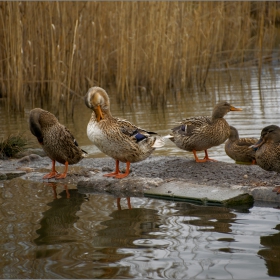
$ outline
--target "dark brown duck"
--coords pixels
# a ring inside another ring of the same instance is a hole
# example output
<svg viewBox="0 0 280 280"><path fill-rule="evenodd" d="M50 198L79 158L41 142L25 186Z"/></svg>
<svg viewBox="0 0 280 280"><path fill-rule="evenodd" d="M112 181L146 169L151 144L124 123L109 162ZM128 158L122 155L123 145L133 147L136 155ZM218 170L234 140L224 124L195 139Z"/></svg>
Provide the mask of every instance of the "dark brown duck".
<svg viewBox="0 0 280 280"><path fill-rule="evenodd" d="M42 178L47 179L55 177L57 179L65 178L67 175L68 165L75 164L85 157L85 152L79 147L77 142L74 137L71 133L64 125L60 124L56 117L51 113L40 108L35 108L30 111L29 124L31 133L37 138L43 149L47 155L52 161L52 171L48 174L47 174ZM59 175L55 168L55 161L65 165L65 169L63 173Z"/></svg>

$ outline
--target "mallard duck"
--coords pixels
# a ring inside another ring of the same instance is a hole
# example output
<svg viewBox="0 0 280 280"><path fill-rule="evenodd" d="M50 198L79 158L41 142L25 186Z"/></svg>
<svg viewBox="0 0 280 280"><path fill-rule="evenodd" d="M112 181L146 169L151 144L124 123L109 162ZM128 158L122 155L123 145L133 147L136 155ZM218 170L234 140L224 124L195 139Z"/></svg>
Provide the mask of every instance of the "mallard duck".
<svg viewBox="0 0 280 280"><path fill-rule="evenodd" d="M253 164L255 164L255 150L249 147L255 143L259 140L256 138L239 138L239 134L236 128L232 126L230 126L230 135L228 139L225 144L225 151L228 156L237 162L249 162Z"/></svg>
<svg viewBox="0 0 280 280"><path fill-rule="evenodd" d="M258 142L251 146L251 148L256 149L256 163L263 169L267 171L274 171L280 173L280 127L275 125L270 125L264 128L263 128L261 132L261 136ZM279 186L272 190L278 194L280 193L280 188Z"/></svg>
<svg viewBox="0 0 280 280"><path fill-rule="evenodd" d="M116 160L116 167L115 172L103 175L103 176L118 178L123 178L129 175L130 164L144 160L158 147L162 147L164 145L164 141L160 138L156 138L156 133L148 131L138 127L126 120L113 117L110 111L110 104L109 97L106 91L99 87L91 87L85 95L85 105L93 111L87 127L87 134L89 139L105 154ZM119 162L123 162L126 163L126 171L124 174L120 173L119 166Z"/></svg>
<svg viewBox="0 0 280 280"><path fill-rule="evenodd" d="M56 117L51 113L40 108L35 108L30 111L29 124L30 130L33 135L37 137L38 141L47 155L52 161L52 169L50 173L46 175L42 178L47 179L55 177L57 179L61 179L66 177L68 169L68 164L74 164L78 163L81 159L85 157L86 152L79 147L77 142L74 137L71 133L64 125L60 124ZM55 168L55 161L65 165L65 169L62 174L58 174Z"/></svg>
<svg viewBox="0 0 280 280"><path fill-rule="evenodd" d="M230 130L229 125L223 117L230 111L240 111L243 109L235 108L227 102L223 101L217 104L214 108L211 117L205 116L191 117L186 119L182 121L180 125L172 129L172 133L166 137L175 143L177 147L188 151L193 152L196 162L216 161L208 157L207 149L208 149L214 146L217 146L225 142L228 138L230 134ZM195 151L201 151L204 150L205 154L204 159L198 159Z"/></svg>

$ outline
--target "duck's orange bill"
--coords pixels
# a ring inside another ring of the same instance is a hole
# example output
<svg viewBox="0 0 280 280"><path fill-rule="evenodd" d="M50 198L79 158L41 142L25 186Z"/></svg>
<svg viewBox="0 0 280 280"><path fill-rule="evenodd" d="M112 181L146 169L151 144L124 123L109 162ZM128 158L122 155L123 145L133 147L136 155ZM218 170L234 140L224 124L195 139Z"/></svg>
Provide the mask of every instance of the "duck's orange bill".
<svg viewBox="0 0 280 280"><path fill-rule="evenodd" d="M241 108L237 108L232 106L230 107L230 111L242 111L242 109Z"/></svg>
<svg viewBox="0 0 280 280"><path fill-rule="evenodd" d="M100 105L98 105L95 111L96 115L97 121L98 122L103 119L103 114L101 110Z"/></svg>

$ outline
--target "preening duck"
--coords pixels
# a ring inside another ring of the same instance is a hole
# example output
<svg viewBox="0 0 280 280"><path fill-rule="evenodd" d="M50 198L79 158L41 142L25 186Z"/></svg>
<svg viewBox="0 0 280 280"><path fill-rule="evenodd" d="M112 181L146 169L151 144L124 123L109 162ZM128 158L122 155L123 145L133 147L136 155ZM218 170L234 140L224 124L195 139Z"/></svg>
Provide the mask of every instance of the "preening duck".
<svg viewBox="0 0 280 280"><path fill-rule="evenodd" d="M208 149L214 146L217 146L225 142L228 138L230 134L230 128L228 122L223 118L228 112L233 111L240 111L243 109L236 108L227 102L223 101L217 104L214 108L211 116L205 116L191 117L181 121L180 125L172 129L172 133L166 137L175 143L177 147L187 151L193 152L196 162L215 161L208 157L207 149ZM198 159L195 151L201 151L204 150L205 154L204 159Z"/></svg>
<svg viewBox="0 0 280 280"><path fill-rule="evenodd" d="M30 129L31 133L35 136L40 144L47 155L52 161L52 169L50 173L46 175L42 178L47 179L55 177L57 179L61 179L67 177L68 165L75 164L77 163L86 156L86 152L79 147L77 142L74 137L71 133L64 125L60 124L56 117L51 113L40 108L35 108L30 111L29 122ZM62 174L58 174L55 168L55 161L65 165L65 169Z"/></svg>
<svg viewBox="0 0 280 280"><path fill-rule="evenodd" d="M151 155L155 148L161 147L165 144L161 138L157 138L155 132L150 132L141 128L140 128L126 120L113 117L110 111L110 102L109 97L106 91L99 87L91 87L85 95L85 105L93 111L87 127L87 134L89 139L105 154L116 160L116 167L115 172L103 175L105 176L117 178L123 178L129 175L130 164L144 160ZM123 162L126 163L126 172L122 174L119 169L119 162Z"/></svg>
<svg viewBox="0 0 280 280"><path fill-rule="evenodd" d="M237 162L239 162L250 163L255 164L256 160L255 159L255 150L251 148L250 147L258 141L258 139L253 137L249 138L240 138L238 132L236 128L232 126L230 126L230 135L228 139L225 144L225 151L228 156Z"/></svg>

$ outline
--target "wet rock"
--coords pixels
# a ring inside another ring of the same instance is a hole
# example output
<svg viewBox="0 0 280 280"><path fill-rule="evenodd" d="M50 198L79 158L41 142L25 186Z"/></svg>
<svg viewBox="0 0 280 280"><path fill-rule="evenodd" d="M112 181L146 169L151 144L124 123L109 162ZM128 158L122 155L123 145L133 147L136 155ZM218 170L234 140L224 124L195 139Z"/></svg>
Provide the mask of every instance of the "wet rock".
<svg viewBox="0 0 280 280"><path fill-rule="evenodd" d="M94 180L79 181L77 185L79 192L84 193L109 193L113 195L118 197L127 196L143 196L145 190L158 186L164 182L164 180L157 178L152 179L148 178L136 177L128 177L121 179L117 179L102 177L100 173L100 175L94 178Z"/></svg>
<svg viewBox="0 0 280 280"><path fill-rule="evenodd" d="M16 154L15 157L19 159L32 154L34 155L34 154L39 156L41 157L45 157L46 155L46 154L43 149L35 148L37 149L29 148L31 149L27 149Z"/></svg>
<svg viewBox="0 0 280 280"><path fill-rule="evenodd" d="M36 154L31 154L26 156L25 156L20 159L19 159L18 163L27 163L33 161L40 160L41 158L42 157Z"/></svg>

